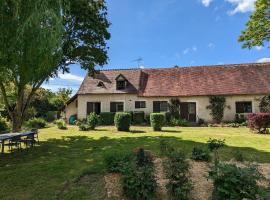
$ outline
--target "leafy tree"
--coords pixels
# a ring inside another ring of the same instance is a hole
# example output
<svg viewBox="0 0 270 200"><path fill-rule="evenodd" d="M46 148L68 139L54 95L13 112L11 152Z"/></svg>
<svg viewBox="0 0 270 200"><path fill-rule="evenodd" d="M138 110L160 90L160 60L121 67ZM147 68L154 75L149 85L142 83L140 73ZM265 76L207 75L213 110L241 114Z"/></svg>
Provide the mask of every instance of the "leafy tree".
<svg viewBox="0 0 270 200"><path fill-rule="evenodd" d="M260 112L265 113L270 113L270 95L266 96L265 96L260 99L259 108L260 108Z"/></svg>
<svg viewBox="0 0 270 200"><path fill-rule="evenodd" d="M252 13L248 22L246 25L246 30L244 30L239 38L239 42L243 42L243 48L251 48L255 46L264 46L268 45L269 47L270 35L270 1L268 0L257 0L255 4L256 9L254 13Z"/></svg>
<svg viewBox="0 0 270 200"><path fill-rule="evenodd" d="M230 107L226 105L226 98L223 96L210 96L209 99L210 106L209 104L206 108L210 110L210 114L215 122L218 123L220 123L222 120L224 116L224 112L225 108L231 109L230 108Z"/></svg>
<svg viewBox="0 0 270 200"><path fill-rule="evenodd" d="M90 74L93 74L95 65L104 65L107 60L107 52L106 41L111 37L107 30L110 25L106 18L107 14L105 2L102 0L97 1L95 0L45 0L0 0L0 89L3 100L13 124L13 130L16 131L20 130L29 104L35 93L40 87L42 83L52 77L57 76L59 71L65 72L69 72L69 65L75 63L79 63L83 69L88 70ZM14 87L14 97L12 100L8 97L8 87Z"/></svg>

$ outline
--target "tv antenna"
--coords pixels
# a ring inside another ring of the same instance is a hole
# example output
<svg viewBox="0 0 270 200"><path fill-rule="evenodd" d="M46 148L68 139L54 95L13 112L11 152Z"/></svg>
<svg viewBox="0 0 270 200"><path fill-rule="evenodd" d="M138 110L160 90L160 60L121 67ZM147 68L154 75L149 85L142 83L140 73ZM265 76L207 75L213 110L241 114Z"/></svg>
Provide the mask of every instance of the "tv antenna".
<svg viewBox="0 0 270 200"><path fill-rule="evenodd" d="M142 66L143 60L142 56L141 58L140 56L139 58L132 61L133 62L137 62L138 68Z"/></svg>

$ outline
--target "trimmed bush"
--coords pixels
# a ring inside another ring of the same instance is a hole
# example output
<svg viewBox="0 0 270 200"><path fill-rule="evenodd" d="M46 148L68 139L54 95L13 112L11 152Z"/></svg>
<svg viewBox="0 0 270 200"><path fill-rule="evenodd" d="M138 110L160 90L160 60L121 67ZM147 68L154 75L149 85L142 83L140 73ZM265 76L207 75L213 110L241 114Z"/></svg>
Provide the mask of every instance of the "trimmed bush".
<svg viewBox="0 0 270 200"><path fill-rule="evenodd" d="M121 173L123 172L126 165L134 158L134 154L130 153L127 153L123 151L111 151L104 155L104 161L108 172L111 173Z"/></svg>
<svg viewBox="0 0 270 200"><path fill-rule="evenodd" d="M9 130L9 126L8 122L5 118L1 117L0 118L0 133L1 133L5 132Z"/></svg>
<svg viewBox="0 0 270 200"><path fill-rule="evenodd" d="M171 118L171 123L169 123L173 126L177 126L186 127L188 126L188 121L184 119L179 119L173 118L172 120Z"/></svg>
<svg viewBox="0 0 270 200"><path fill-rule="evenodd" d="M33 118L31 119L26 122L26 126L29 128L33 128L37 129L44 128L46 127L47 123L43 118Z"/></svg>
<svg viewBox="0 0 270 200"><path fill-rule="evenodd" d="M269 128L270 126L270 113L253 113L248 115L248 126L250 129L259 133L267 133L267 128Z"/></svg>
<svg viewBox="0 0 270 200"><path fill-rule="evenodd" d="M79 128L80 131L89 131L90 129L89 125L86 123L82 122L78 122L77 124Z"/></svg>
<svg viewBox="0 0 270 200"><path fill-rule="evenodd" d="M98 124L99 120L99 116L95 113L91 113L87 116L86 121L86 123L89 127L90 130L94 130L95 128Z"/></svg>
<svg viewBox="0 0 270 200"><path fill-rule="evenodd" d="M154 131L161 131L162 128L165 122L165 115L162 113L151 113L150 117L151 127L152 127Z"/></svg>
<svg viewBox="0 0 270 200"><path fill-rule="evenodd" d="M115 113L111 112L101 112L100 115L100 124L103 125L113 125L114 123L114 119Z"/></svg>
<svg viewBox="0 0 270 200"><path fill-rule="evenodd" d="M141 124L145 121L144 120L145 115L143 111L135 111L137 112L133 112L133 123L136 124L140 125Z"/></svg>
<svg viewBox="0 0 270 200"><path fill-rule="evenodd" d="M55 121L56 127L57 125L58 129L62 129L63 130L67 129L67 126L65 120L61 119L59 119Z"/></svg>
<svg viewBox="0 0 270 200"><path fill-rule="evenodd" d="M131 117L130 113L120 112L115 114L114 122L116 127L118 131L129 131L131 122Z"/></svg>
<svg viewBox="0 0 270 200"><path fill-rule="evenodd" d="M261 191L257 183L261 178L263 176L259 172L256 167L252 166L253 167L247 167L241 168L233 164L219 164L217 168L213 168L209 173L209 177L213 180L214 184L213 199L219 200L230 199L264 199L262 196Z"/></svg>
<svg viewBox="0 0 270 200"><path fill-rule="evenodd" d="M209 161L211 159L209 151L205 149L197 147L194 147L193 149L191 158L194 160L201 161Z"/></svg>

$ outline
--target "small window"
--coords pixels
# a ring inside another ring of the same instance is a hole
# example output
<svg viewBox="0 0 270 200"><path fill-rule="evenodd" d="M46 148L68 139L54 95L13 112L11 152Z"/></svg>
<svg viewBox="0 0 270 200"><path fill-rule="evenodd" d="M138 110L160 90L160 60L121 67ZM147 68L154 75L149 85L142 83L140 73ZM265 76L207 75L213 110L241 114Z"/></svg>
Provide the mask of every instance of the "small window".
<svg viewBox="0 0 270 200"><path fill-rule="evenodd" d="M236 102L236 113L252 113L252 102L248 102L245 101L241 102Z"/></svg>
<svg viewBox="0 0 270 200"><path fill-rule="evenodd" d="M135 109L146 108L146 102L144 101L135 101Z"/></svg>
<svg viewBox="0 0 270 200"><path fill-rule="evenodd" d="M78 105L78 100L76 100L75 102L75 106L77 109Z"/></svg>
<svg viewBox="0 0 270 200"><path fill-rule="evenodd" d="M110 112L123 112L124 110L124 103L122 102L111 102L110 105Z"/></svg>
<svg viewBox="0 0 270 200"><path fill-rule="evenodd" d="M167 112L168 110L168 105L167 101L154 101L153 104L153 112Z"/></svg>
<svg viewBox="0 0 270 200"><path fill-rule="evenodd" d="M99 87L105 87L104 83L101 81L96 85Z"/></svg>
<svg viewBox="0 0 270 200"><path fill-rule="evenodd" d="M118 90L122 90L126 88L126 81L122 80L118 80L117 83L116 89Z"/></svg>
<svg viewBox="0 0 270 200"><path fill-rule="evenodd" d="M88 114L93 113L100 114L101 110L101 103L99 102L87 102L87 115L90 115Z"/></svg>

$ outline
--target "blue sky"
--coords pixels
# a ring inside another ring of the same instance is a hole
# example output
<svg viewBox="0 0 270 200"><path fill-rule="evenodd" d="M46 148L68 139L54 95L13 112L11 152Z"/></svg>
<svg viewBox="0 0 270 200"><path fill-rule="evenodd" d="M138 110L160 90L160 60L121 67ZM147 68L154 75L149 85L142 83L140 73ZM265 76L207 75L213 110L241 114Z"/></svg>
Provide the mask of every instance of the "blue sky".
<svg viewBox="0 0 270 200"><path fill-rule="evenodd" d="M244 63L264 61L270 61L269 49L261 47L257 47L250 50L241 48L241 44L237 40L241 32L244 28L249 16L254 9L254 4L255 0L107 0L108 12L108 16L109 20L112 24L109 30L111 34L111 38L108 42L109 52L109 57L108 64L102 67L105 69L120 68L128 68L142 66L146 68L181 66L214 65L219 64L240 63ZM58 79L50 80L49 84L43 85L45 87L54 90L63 87L68 87L73 89L75 93L84 77L86 72L81 70L79 66L75 65L71 67L71 73L62 75ZM140 62L134 61L140 58L142 59Z"/></svg>

